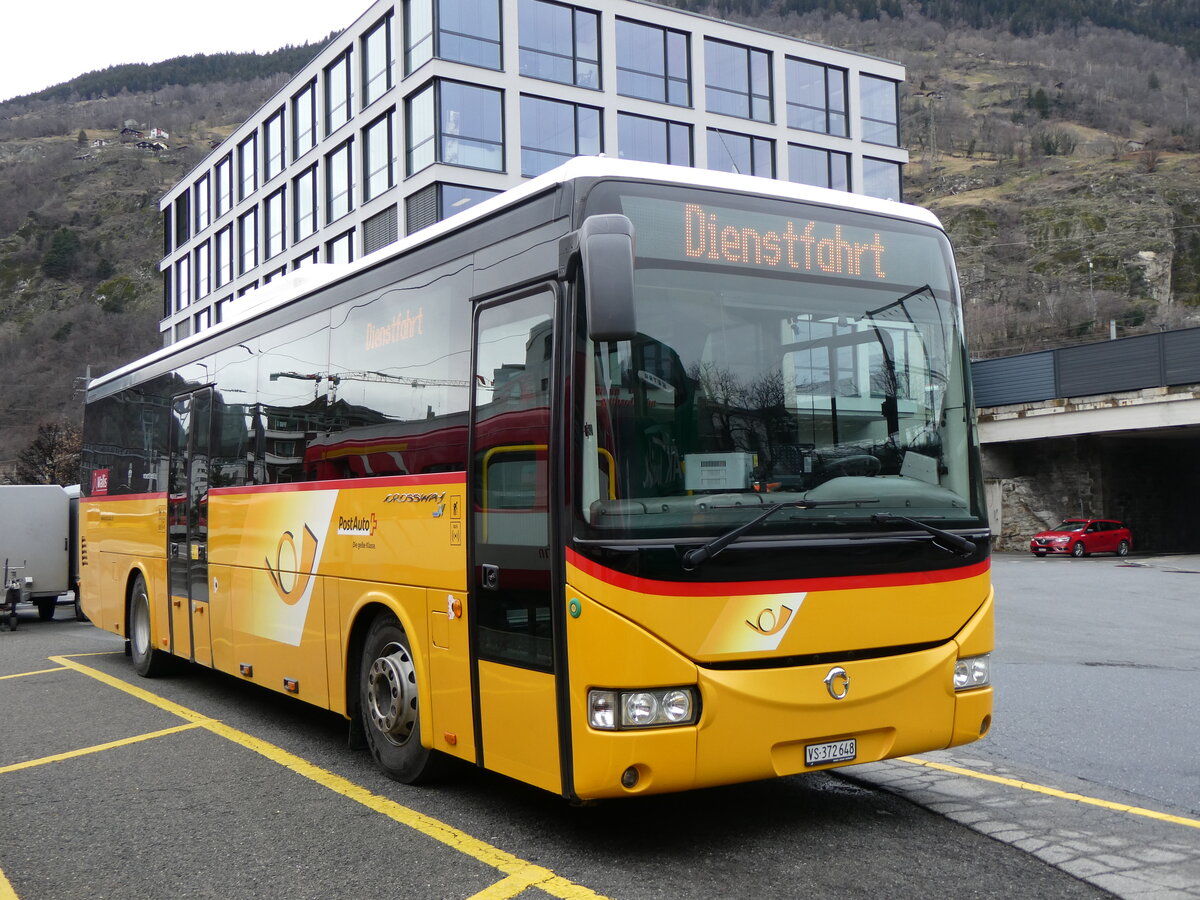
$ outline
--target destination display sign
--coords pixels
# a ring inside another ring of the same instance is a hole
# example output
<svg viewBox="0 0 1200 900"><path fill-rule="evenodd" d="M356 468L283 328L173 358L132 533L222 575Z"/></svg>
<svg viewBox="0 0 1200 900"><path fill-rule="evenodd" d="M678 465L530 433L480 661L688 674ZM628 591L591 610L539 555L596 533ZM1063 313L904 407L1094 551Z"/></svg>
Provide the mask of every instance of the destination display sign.
<svg viewBox="0 0 1200 900"><path fill-rule="evenodd" d="M797 204L798 215L792 216L702 202L676 201L659 198L624 196L621 208L634 224L638 257L748 268L764 271L897 284L928 284L936 289L948 286L949 271L934 229L888 228L886 217L845 214Z"/></svg>

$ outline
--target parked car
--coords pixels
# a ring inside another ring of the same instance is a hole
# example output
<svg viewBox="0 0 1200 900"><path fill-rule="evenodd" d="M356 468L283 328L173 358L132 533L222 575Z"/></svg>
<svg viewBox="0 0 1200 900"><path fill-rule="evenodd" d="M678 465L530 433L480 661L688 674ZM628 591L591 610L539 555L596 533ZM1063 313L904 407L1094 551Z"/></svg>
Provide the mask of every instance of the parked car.
<svg viewBox="0 0 1200 900"><path fill-rule="evenodd" d="M1131 530L1121 522L1107 519L1082 518L1066 520L1053 529L1041 532L1032 537L1029 550L1039 558L1051 554L1081 557L1100 552L1110 552L1125 557L1133 546Z"/></svg>

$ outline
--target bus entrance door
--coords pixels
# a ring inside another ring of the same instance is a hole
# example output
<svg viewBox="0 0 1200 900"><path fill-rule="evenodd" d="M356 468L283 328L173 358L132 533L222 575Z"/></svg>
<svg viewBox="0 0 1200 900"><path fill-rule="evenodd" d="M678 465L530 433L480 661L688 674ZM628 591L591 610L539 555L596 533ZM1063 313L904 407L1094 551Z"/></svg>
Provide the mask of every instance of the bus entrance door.
<svg viewBox="0 0 1200 900"><path fill-rule="evenodd" d="M472 458L470 491L474 510L472 545L472 624L478 697L477 758L488 768L559 793L562 789L558 738L550 538L552 532L549 466L554 294L545 288L478 311L475 326L475 396L472 412Z"/></svg>
<svg viewBox="0 0 1200 900"><path fill-rule="evenodd" d="M205 389L178 396L173 400L168 491L168 584L170 599L170 625L172 652L208 666L212 665L208 602L208 510L209 446L213 391Z"/></svg>

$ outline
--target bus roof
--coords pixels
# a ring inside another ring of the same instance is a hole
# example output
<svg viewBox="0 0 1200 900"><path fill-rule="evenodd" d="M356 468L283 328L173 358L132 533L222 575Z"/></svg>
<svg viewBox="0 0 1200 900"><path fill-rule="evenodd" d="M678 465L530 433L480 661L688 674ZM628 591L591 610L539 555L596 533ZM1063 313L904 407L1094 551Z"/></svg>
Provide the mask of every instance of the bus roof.
<svg viewBox="0 0 1200 900"><path fill-rule="evenodd" d="M460 229L564 183L579 179L614 178L707 188L877 214L942 228L938 219L928 210L907 204L846 192L765 178L688 167L617 159L600 156L585 156L572 158L558 167L347 264L309 264L240 297L220 324L168 345L148 355L91 380L89 388L96 387L211 338L236 325L312 293L321 288Z"/></svg>

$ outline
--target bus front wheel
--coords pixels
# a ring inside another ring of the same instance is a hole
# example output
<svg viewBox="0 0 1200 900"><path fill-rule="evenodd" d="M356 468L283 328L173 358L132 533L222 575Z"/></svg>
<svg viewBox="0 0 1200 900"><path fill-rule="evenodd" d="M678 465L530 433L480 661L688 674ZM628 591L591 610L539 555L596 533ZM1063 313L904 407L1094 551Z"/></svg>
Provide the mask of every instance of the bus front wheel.
<svg viewBox="0 0 1200 900"><path fill-rule="evenodd" d="M166 673L169 663L169 655L154 648L151 624L149 596L144 577L139 573L135 577L131 591L127 634L130 642L130 653L135 670L144 677L155 677Z"/></svg>
<svg viewBox="0 0 1200 900"><path fill-rule="evenodd" d="M359 707L367 743L378 764L388 776L403 783L415 784L432 778L436 765L436 753L421 745L417 674L408 636L391 612L382 612L374 619L367 634L360 661L359 680Z"/></svg>

